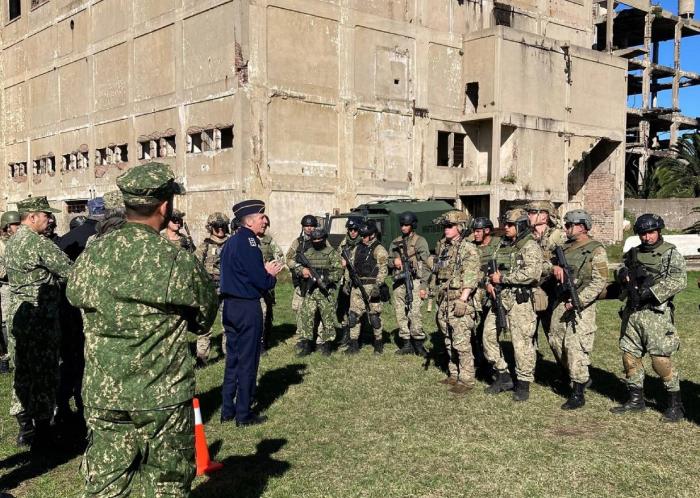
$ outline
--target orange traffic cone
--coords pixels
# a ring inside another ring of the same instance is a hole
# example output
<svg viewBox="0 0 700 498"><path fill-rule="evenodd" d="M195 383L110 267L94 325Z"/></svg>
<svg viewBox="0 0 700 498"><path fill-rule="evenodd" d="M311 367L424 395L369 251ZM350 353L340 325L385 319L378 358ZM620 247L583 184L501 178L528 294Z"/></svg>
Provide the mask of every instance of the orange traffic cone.
<svg viewBox="0 0 700 498"><path fill-rule="evenodd" d="M196 470L196 475L199 476L219 470L223 468L223 464L210 460L209 452L203 423L198 398L193 398L193 402L195 421L195 448Z"/></svg>

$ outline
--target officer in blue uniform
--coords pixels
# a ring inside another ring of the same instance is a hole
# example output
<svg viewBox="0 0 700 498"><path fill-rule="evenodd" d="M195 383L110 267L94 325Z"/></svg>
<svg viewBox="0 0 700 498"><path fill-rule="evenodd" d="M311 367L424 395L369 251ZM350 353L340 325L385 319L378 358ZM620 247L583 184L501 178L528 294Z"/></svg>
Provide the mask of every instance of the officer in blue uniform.
<svg viewBox="0 0 700 498"><path fill-rule="evenodd" d="M222 391L222 401L221 422L235 420L238 427L263 423L268 418L251 413L251 404L255 393L257 373L261 349L261 338L263 322L260 298L275 287L277 274L283 267L275 261L264 264L257 236L264 234L267 222L264 215L265 205L261 200L247 200L233 206L233 214L241 226L223 247L221 254L221 270L220 291L224 300L223 311L223 324L226 337L226 363Z"/></svg>

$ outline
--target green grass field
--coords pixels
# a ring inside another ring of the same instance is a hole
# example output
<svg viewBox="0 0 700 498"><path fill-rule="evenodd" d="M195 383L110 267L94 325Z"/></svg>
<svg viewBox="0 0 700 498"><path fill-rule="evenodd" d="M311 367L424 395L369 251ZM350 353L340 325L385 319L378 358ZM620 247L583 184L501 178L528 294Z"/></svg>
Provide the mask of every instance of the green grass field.
<svg viewBox="0 0 700 498"><path fill-rule="evenodd" d="M377 358L367 346L354 358L339 353L325 359L316 354L304 359L295 358L289 283L279 288L272 350L261 361L258 404L271 419L265 425L241 429L219 422L220 388L223 372L222 358L196 373L209 445L226 467L216 475L194 481L193 497L346 497L567 496L693 496L700 494L700 469L697 445L700 434L700 351L697 273L690 273L688 289L676 300L682 348L675 358L681 370L683 397L689 420L676 424L660 423L659 403L665 402L662 384L653 373L647 380L646 395L650 409L640 414L616 416L607 411L625 397L617 341L619 331L618 302L599 303L598 330L592 368L593 385L584 408L571 413L559 409L564 399L551 391L546 382L557 373L544 338L539 342L543 356L529 402L515 405L508 392L495 397L484 394L481 383L467 397L456 397L436 382L444 376L432 362L426 370L422 358L395 356L393 344L387 344L385 354ZM0 489L22 497L78 497L83 489L76 451L58 451L33 463L13 445L17 425L4 408L0 414ZM388 308L384 315L387 342L394 339L395 323ZM2 398L9 401L10 376L0 378ZM425 325L428 332L436 331L432 314L426 314Z"/></svg>

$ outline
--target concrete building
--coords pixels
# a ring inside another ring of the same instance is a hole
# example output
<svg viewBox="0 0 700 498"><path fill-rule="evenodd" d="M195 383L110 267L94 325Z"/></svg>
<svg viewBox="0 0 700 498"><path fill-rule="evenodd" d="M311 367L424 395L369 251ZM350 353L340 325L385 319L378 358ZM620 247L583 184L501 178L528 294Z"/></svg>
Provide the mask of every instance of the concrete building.
<svg viewBox="0 0 700 498"><path fill-rule="evenodd" d="M155 158L170 163L189 189L181 203L196 239L201 241L206 214L217 209L229 213L232 202L255 196L268 201L273 231L284 246L297 234L302 214L343 211L361 202L393 197L443 198L478 215L497 216L507 205L527 199L546 198L565 209L582 206L593 212L596 235L606 240L621 238L626 124L627 60L593 48L597 33L591 0L171 0L2 0L0 162L3 166L1 209L28 195L45 195L65 212L61 225L84 208L86 200L114 188L114 179L127 167Z"/></svg>

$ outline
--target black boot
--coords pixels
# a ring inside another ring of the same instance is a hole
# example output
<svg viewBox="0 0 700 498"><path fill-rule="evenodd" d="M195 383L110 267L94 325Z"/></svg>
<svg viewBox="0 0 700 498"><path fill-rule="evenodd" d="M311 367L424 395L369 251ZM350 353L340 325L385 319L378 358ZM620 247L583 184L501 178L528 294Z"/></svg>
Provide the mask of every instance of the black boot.
<svg viewBox="0 0 700 498"><path fill-rule="evenodd" d="M586 384L584 384L573 382L573 389L571 395L565 403L561 405L561 409L566 410L572 410L580 408L585 405L585 398L584 394L586 386Z"/></svg>
<svg viewBox="0 0 700 498"><path fill-rule="evenodd" d="M34 426L33 421L25 412L22 412L16 416L18 422L19 428L17 437L16 442L17 446L31 446L34 439L35 434L35 430Z"/></svg>
<svg viewBox="0 0 700 498"><path fill-rule="evenodd" d="M6 374L10 373L10 361L9 356L0 359L0 374Z"/></svg>
<svg viewBox="0 0 700 498"><path fill-rule="evenodd" d="M383 353L384 345L383 340L381 339L375 339L373 343L374 353L374 354L379 355Z"/></svg>
<svg viewBox="0 0 700 498"><path fill-rule="evenodd" d="M412 339L413 347L415 354L424 358L428 357L428 353L424 346L425 339Z"/></svg>
<svg viewBox="0 0 700 498"><path fill-rule="evenodd" d="M48 419L43 419L41 420L35 420L35 432L34 439L31 445L32 451L48 449L52 447L52 438L50 420Z"/></svg>
<svg viewBox="0 0 700 498"><path fill-rule="evenodd" d="M668 408L664 411L662 419L663 422L677 422L681 421L684 417L684 408L682 404L679 390L674 392L668 392Z"/></svg>
<svg viewBox="0 0 700 498"><path fill-rule="evenodd" d="M508 371L504 372L498 372L496 377L493 383L485 389L485 392L489 394L496 394L513 389L514 386L513 381Z"/></svg>
<svg viewBox="0 0 700 498"><path fill-rule="evenodd" d="M345 350L345 354L352 355L357 354L359 351L359 343L357 339L351 339L348 344L348 348Z"/></svg>
<svg viewBox="0 0 700 498"><path fill-rule="evenodd" d="M402 339L403 342L401 348L396 351L395 354L402 355L410 355L414 354L414 350L412 345L410 339Z"/></svg>
<svg viewBox="0 0 700 498"><path fill-rule="evenodd" d="M343 334L340 343L341 346L345 346L349 344L350 340L350 327L346 325L342 328L343 332Z"/></svg>
<svg viewBox="0 0 700 498"><path fill-rule="evenodd" d="M331 356L331 343L329 342L325 342L319 346L319 351L321 355L326 356L326 357Z"/></svg>
<svg viewBox="0 0 700 498"><path fill-rule="evenodd" d="M641 388L633 386L629 386L629 400L625 403L619 406L610 409L610 413L621 414L630 411L640 412L645 410L646 407L643 394L643 390Z"/></svg>
<svg viewBox="0 0 700 498"><path fill-rule="evenodd" d="M301 340L299 344L299 348L297 354L298 357L302 357L310 355L312 351L311 350L311 341L307 340Z"/></svg>
<svg viewBox="0 0 700 498"><path fill-rule="evenodd" d="M515 390L513 394L513 401L527 401L529 398L529 390L530 382L518 380Z"/></svg>

